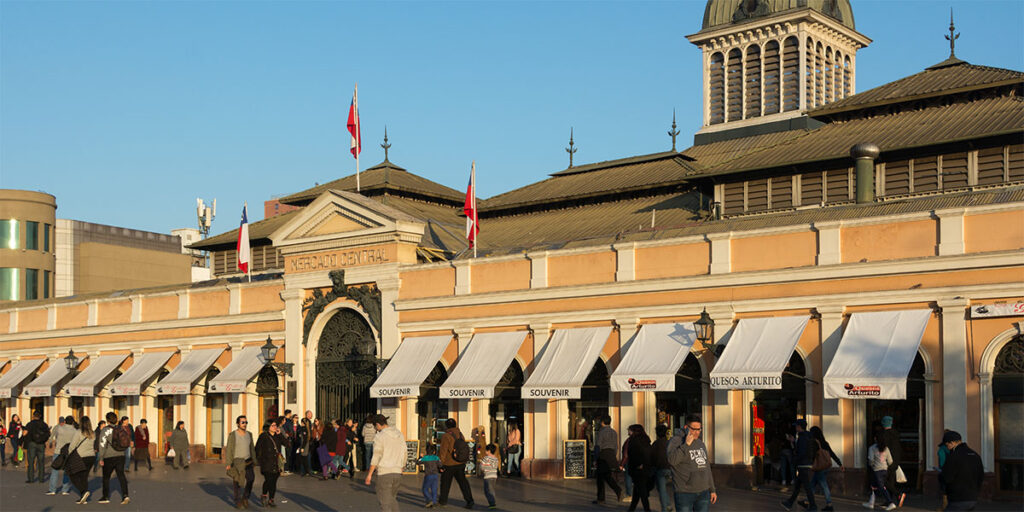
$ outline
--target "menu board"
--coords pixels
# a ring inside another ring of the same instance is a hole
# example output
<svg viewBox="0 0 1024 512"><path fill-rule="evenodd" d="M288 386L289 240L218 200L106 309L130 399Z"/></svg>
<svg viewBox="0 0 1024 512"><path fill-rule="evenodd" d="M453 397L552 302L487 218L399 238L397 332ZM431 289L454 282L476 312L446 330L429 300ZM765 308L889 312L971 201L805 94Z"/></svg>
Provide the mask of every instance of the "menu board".
<svg viewBox="0 0 1024 512"><path fill-rule="evenodd" d="M563 459L564 467L562 476L566 479L582 479L586 478L587 462L587 451L586 440L564 440Z"/></svg>
<svg viewBox="0 0 1024 512"><path fill-rule="evenodd" d="M414 474L418 473L419 467L416 462L419 460L419 441L415 440L406 441L407 452L405 465L402 471L403 474Z"/></svg>

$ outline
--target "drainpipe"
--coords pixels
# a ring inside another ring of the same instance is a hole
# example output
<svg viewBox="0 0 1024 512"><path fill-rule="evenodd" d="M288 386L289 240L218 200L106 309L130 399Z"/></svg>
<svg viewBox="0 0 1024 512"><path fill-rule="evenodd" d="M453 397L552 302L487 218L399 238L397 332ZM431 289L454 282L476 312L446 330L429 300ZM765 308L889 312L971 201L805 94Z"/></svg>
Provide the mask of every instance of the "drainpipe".
<svg viewBox="0 0 1024 512"><path fill-rule="evenodd" d="M856 182L856 200L858 204L867 203L871 203L875 201L874 178L874 167L875 159L880 155L880 150L878 146L872 143L861 143L853 146L850 150L851 157L855 160Z"/></svg>

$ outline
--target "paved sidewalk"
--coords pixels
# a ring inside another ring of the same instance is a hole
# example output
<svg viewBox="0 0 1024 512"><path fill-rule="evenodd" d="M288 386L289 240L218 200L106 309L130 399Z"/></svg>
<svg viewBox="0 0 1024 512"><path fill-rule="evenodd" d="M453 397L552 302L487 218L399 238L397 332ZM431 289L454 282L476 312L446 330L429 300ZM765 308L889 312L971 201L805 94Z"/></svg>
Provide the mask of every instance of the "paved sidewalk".
<svg viewBox="0 0 1024 512"><path fill-rule="evenodd" d="M233 510L230 482L222 466L211 464L193 464L189 470L178 470L159 464L151 471L128 472L131 503L121 507L118 482L111 481L112 504L99 505L101 479L98 473L91 474L90 485L93 496L87 506L74 505L79 495L73 490L70 496L46 496L47 484L26 484L24 467L15 471L9 465L0 472L0 511L39 511L44 512L104 510L131 511L167 511L180 512ZM591 504L595 491L594 481L531 481L516 479L502 479L498 481L497 500L500 511L599 511L626 510L628 503L610 503L600 506ZM355 480L326 481L293 475L281 476L278 485L277 510L283 512L300 510L379 511L374 491L362 483L365 473L357 473ZM724 488L711 512L783 510L779 503L784 496L777 491L753 491ZM402 510L421 510L423 503L420 487L422 476L407 475L403 479L399 500ZM937 501L930 502L919 496L911 496L903 510L916 512L936 509ZM487 510L481 480L473 477L471 481L477 510ZM1020 502L985 504L977 510L992 511L1008 511L1021 510ZM447 510L460 510L464 504L457 485L453 485ZM857 501L836 500L834 504L838 511L864 510ZM257 473L254 494L259 495L263 477ZM656 491L651 496L652 509L660 511ZM261 509L256 502L252 502L251 510Z"/></svg>

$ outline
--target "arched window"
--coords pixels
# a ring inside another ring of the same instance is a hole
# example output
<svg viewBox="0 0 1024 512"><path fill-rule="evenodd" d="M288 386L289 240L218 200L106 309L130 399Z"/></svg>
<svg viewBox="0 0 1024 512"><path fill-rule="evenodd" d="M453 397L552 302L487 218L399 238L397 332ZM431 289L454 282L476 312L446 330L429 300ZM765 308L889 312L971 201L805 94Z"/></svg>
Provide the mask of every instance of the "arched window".
<svg viewBox="0 0 1024 512"><path fill-rule="evenodd" d="M853 94L852 87L852 63L850 57L846 56L843 61L843 96L846 97Z"/></svg>
<svg viewBox="0 0 1024 512"><path fill-rule="evenodd" d="M823 94L824 98L823 100L825 105L834 101L834 66L833 53L831 47L827 47L825 51L825 56L823 72L824 89Z"/></svg>
<svg viewBox="0 0 1024 512"><path fill-rule="evenodd" d="M724 57L722 53L717 52L712 55L710 60L709 81L709 124L719 124L724 122L725 118L725 113L724 109L725 101L725 78Z"/></svg>
<svg viewBox="0 0 1024 512"><path fill-rule="evenodd" d="M815 51L814 42L811 38L807 38L805 49L805 83L806 103L805 108L812 108L814 105L814 92L815 74L814 57Z"/></svg>
<svg viewBox="0 0 1024 512"><path fill-rule="evenodd" d="M761 113L762 84L761 83L761 48L756 44L752 44L747 49L746 54L744 82L746 91L745 96L745 107L744 118L760 117Z"/></svg>
<svg viewBox="0 0 1024 512"><path fill-rule="evenodd" d="M832 68L834 75L834 99L837 100L844 98L843 83L843 56L840 51L835 51L834 60Z"/></svg>
<svg viewBox="0 0 1024 512"><path fill-rule="evenodd" d="M799 87L799 44L798 39L794 36L790 36L784 41L782 57L782 107L783 111L793 111L799 109L800 94Z"/></svg>
<svg viewBox="0 0 1024 512"><path fill-rule="evenodd" d="M820 106L824 105L824 71L823 67L824 53L824 47L820 42L815 46L814 61L814 106Z"/></svg>
<svg viewBox="0 0 1024 512"><path fill-rule="evenodd" d="M743 58L742 53L739 49L735 48L729 51L726 71L727 75L727 121L737 121L742 119L743 107L743 78L742 62Z"/></svg>
<svg viewBox="0 0 1024 512"><path fill-rule="evenodd" d="M777 113L781 111L781 97L780 68L781 60L780 47L778 41L769 41L764 48L764 55L763 59L764 63L764 115Z"/></svg>

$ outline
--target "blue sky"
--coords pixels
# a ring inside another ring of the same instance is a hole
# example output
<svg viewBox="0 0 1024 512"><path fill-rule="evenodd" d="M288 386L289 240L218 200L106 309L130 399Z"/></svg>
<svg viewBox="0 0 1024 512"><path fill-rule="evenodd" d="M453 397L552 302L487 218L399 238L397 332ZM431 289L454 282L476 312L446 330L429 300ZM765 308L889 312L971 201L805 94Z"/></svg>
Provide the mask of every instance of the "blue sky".
<svg viewBox="0 0 1024 512"><path fill-rule="evenodd" d="M671 146L666 133L675 107L681 129L679 149L689 146L700 121L700 51L684 38L700 29L705 1L647 2L24 2L0 0L0 188L42 190L57 196L59 217L162 232L195 225L194 198L219 199L214 233L236 228L243 200L250 204L250 219L262 218L262 201L341 177L354 171L345 122L354 82L359 84L364 143L363 169L384 159L380 143L387 124L391 160L419 175L463 191L472 159L477 162L480 197L488 197L536 181L566 167L569 129L574 126L577 164L663 151ZM857 29L875 41L857 54L858 92L909 75L946 58L949 8L954 7L958 29L957 56L972 63L1024 70L1024 1L853 1Z"/></svg>

